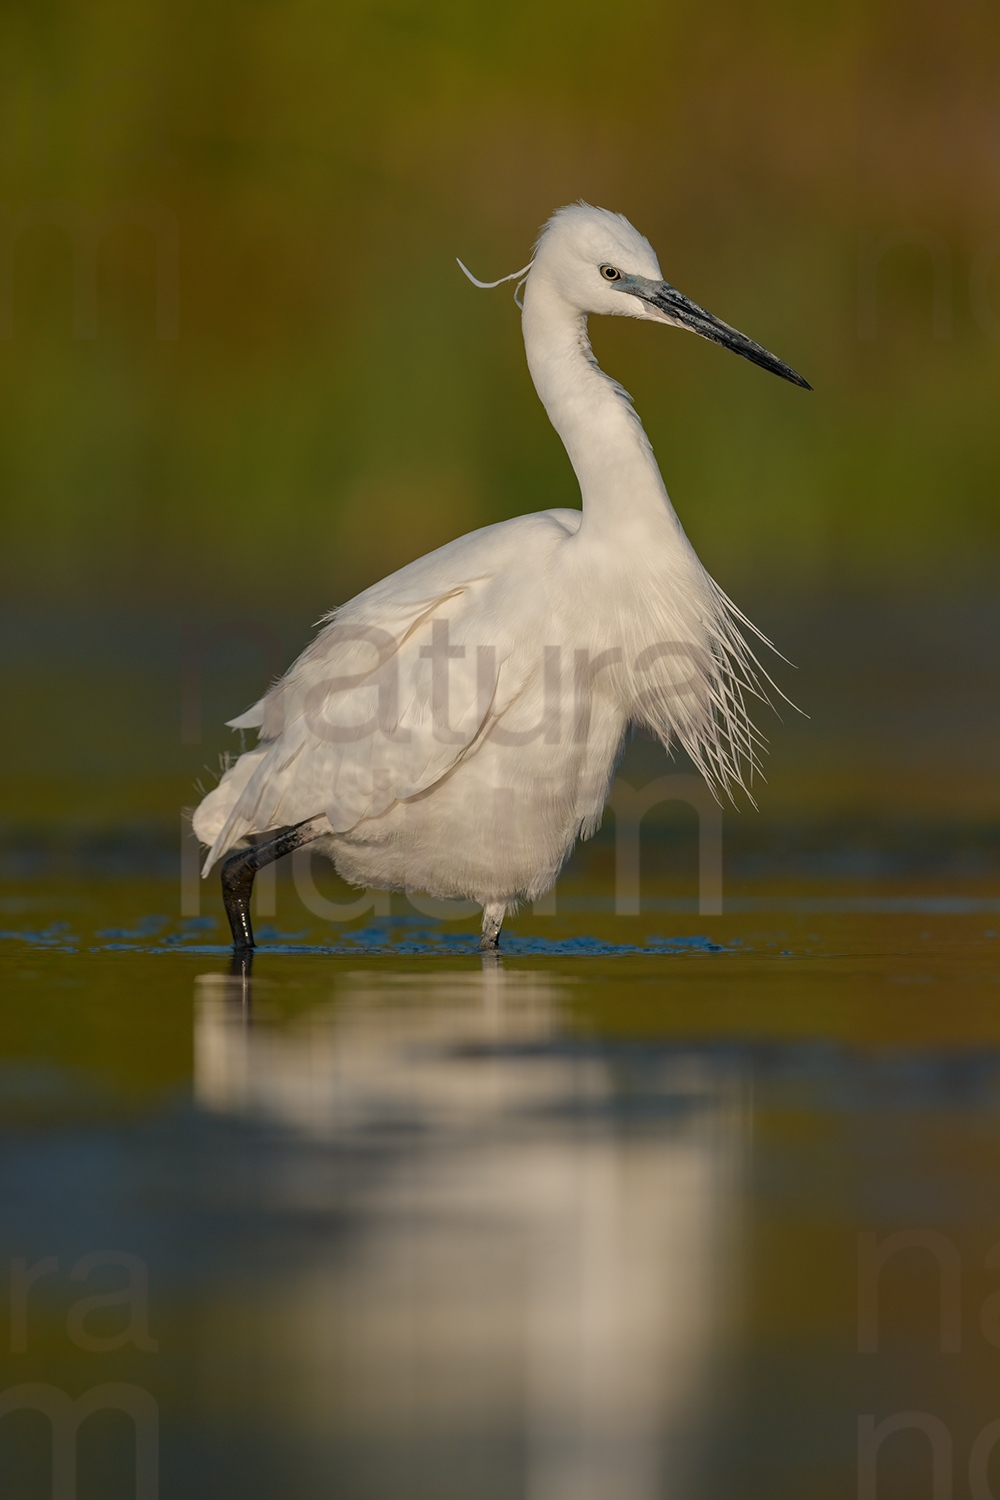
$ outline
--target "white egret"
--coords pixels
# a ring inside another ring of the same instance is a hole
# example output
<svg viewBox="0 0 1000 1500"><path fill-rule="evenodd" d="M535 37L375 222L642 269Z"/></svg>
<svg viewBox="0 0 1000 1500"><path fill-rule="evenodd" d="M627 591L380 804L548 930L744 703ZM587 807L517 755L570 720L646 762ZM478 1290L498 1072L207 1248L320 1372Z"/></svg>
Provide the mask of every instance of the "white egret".
<svg viewBox="0 0 1000 1500"><path fill-rule="evenodd" d="M652 246L622 216L581 203L559 210L543 229L528 268L502 280L520 281L523 333L530 376L579 480L583 509L553 509L484 527L419 558L338 608L285 676L230 726L259 729L259 742L232 765L194 813L194 832L209 847L204 873L228 852L221 879L236 950L253 948L249 903L254 874L267 863L311 841L349 883L475 900L483 909L481 947L496 948L506 909L551 888L572 846L598 826L629 726L642 726L669 747L680 744L712 784L728 789L754 767L756 738L743 698L758 691L755 660L739 629L748 623L702 567L672 508L648 440L626 392L597 366L587 335L588 314L628 316L690 329L799 386L809 385L789 366L664 282Z"/></svg>

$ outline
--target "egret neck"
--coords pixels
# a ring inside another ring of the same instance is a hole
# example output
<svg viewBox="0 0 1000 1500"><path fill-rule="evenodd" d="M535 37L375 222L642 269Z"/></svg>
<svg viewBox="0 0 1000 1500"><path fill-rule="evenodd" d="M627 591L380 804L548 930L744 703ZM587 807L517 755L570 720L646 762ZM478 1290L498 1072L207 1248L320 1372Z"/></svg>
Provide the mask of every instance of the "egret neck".
<svg viewBox="0 0 1000 1500"><path fill-rule="evenodd" d="M528 367L537 392L552 423L563 442L580 485L583 513L580 535L605 540L618 551L624 546L678 539L687 552L690 547L671 504L648 439L625 391L598 366L588 337L586 313L569 304L543 277L531 276L525 286L522 324Z"/></svg>

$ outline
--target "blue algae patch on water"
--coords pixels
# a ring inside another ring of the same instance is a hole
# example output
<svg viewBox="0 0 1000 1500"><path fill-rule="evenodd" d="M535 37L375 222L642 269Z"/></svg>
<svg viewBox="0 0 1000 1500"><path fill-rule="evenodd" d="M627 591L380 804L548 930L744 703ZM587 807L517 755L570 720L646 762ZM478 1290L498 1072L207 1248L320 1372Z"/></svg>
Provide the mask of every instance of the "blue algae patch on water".
<svg viewBox="0 0 1000 1500"><path fill-rule="evenodd" d="M215 930L219 925L218 920L210 915L181 919L176 931L168 934L162 940L165 945L170 946L187 945Z"/></svg>
<svg viewBox="0 0 1000 1500"><path fill-rule="evenodd" d="M381 956L477 956L481 954L478 934L445 932L425 927L410 931L403 939L390 940L384 931L346 933L336 944L316 945L261 942L256 950L260 954L291 954ZM501 942L499 957L537 957L682 956L693 953L709 954L748 950L743 944L723 945L702 937L658 938L645 944L618 944L585 935L560 940L509 934Z"/></svg>
<svg viewBox="0 0 1000 1500"><path fill-rule="evenodd" d="M256 935L258 943L266 944L277 943L299 942L308 936L308 932L304 930L293 932L282 932L272 924L265 924L256 926Z"/></svg>
<svg viewBox="0 0 1000 1500"><path fill-rule="evenodd" d="M71 932L70 924L66 922L55 922L42 929L0 930L0 940L12 940L24 942L36 948L65 952L75 952L80 939Z"/></svg>
<svg viewBox="0 0 1000 1500"><path fill-rule="evenodd" d="M372 919L363 927L331 934L330 942L309 941L308 930L285 931L271 923L258 926L258 954L276 956L468 956L480 954L478 932L456 932L424 916L404 915ZM229 944L218 940L219 919L209 915L174 920L155 912L141 917L125 926L97 928L86 948L93 953L140 952L155 955L182 952L214 958L231 952ZM521 935L509 930L501 940L500 955L510 957L602 957L626 955L671 956L751 951L740 939L725 945L702 935L651 935L642 943L617 943L587 935L561 939ZM81 941L66 922L53 922L44 928L0 929L0 939L20 942L34 948L73 953Z"/></svg>
<svg viewBox="0 0 1000 1500"><path fill-rule="evenodd" d="M683 951L720 952L743 946L740 940L728 945L714 942L706 936L698 935L679 937L655 935L646 938L647 947L654 950L667 950L675 952Z"/></svg>
<svg viewBox="0 0 1000 1500"><path fill-rule="evenodd" d="M170 923L170 918L165 915L154 914L142 917L130 928L114 928L98 929L93 936L116 942L138 941L157 934Z"/></svg>

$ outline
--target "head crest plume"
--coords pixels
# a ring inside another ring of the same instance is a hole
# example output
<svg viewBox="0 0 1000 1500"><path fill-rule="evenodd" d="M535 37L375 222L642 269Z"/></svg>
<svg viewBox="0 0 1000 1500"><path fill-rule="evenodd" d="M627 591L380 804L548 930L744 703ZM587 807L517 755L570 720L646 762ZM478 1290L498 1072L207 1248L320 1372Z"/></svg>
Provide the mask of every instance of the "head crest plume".
<svg viewBox="0 0 1000 1500"><path fill-rule="evenodd" d="M480 280L473 275L460 259L456 258L457 262L463 272L472 284L481 289L493 289L502 284L513 281L517 282L514 293L514 299L519 308L524 308L520 293L524 281L534 261L528 263L524 268L492 282L487 282Z"/></svg>

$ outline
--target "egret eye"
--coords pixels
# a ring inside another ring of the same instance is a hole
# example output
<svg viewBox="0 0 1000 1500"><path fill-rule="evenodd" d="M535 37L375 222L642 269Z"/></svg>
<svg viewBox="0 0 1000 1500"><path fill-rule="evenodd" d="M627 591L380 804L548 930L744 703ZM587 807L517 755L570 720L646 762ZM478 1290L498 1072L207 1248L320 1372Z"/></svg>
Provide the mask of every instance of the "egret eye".
<svg viewBox="0 0 1000 1500"><path fill-rule="evenodd" d="M605 264L600 267L600 273L607 281L612 282L617 281L621 279L621 272L617 269L609 264Z"/></svg>

